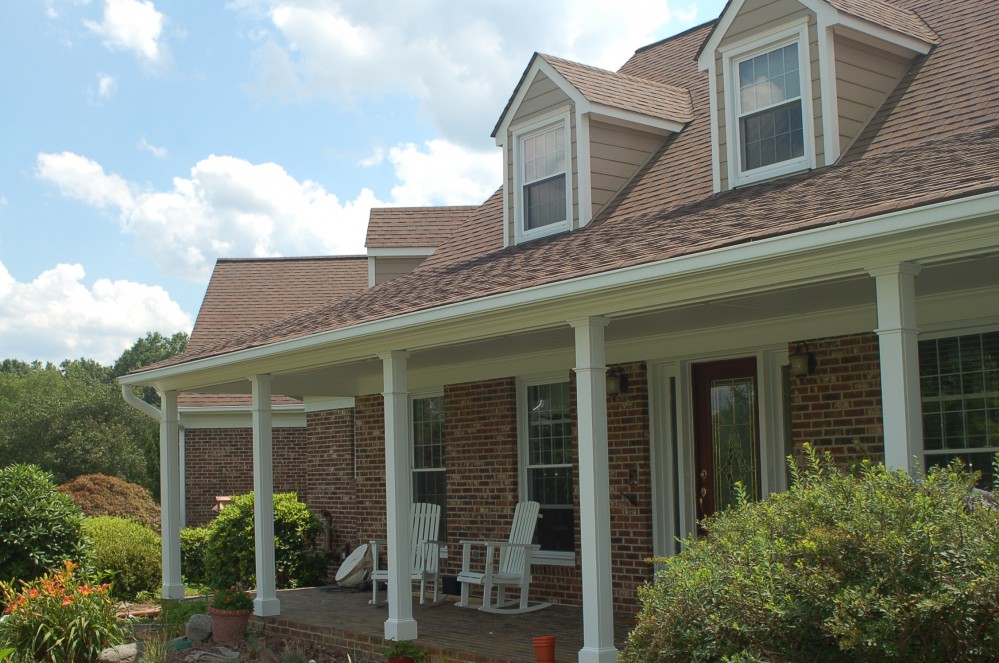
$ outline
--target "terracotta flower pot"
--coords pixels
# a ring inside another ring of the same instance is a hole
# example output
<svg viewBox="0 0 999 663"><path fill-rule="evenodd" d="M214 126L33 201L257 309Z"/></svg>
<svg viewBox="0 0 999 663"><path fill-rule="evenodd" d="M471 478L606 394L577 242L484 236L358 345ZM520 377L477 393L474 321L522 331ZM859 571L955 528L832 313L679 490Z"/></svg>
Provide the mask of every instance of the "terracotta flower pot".
<svg viewBox="0 0 999 663"><path fill-rule="evenodd" d="M220 609L209 606L208 611L211 617L212 625L212 639L217 643L228 642L242 638L246 635L249 617L251 613L251 609L232 610Z"/></svg>
<svg viewBox="0 0 999 663"><path fill-rule="evenodd" d="M414 663L415 659L411 657L389 657L387 660L388 663Z"/></svg>
<svg viewBox="0 0 999 663"><path fill-rule="evenodd" d="M537 663L554 663L554 655L556 636L535 636L533 640Z"/></svg>

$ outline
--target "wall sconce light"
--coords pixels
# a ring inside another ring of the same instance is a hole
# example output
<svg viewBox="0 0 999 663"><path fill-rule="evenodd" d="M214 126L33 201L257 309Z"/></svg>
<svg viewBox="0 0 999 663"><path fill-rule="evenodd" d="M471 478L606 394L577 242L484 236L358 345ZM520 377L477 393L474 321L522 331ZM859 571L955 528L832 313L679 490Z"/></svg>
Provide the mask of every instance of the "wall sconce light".
<svg viewBox="0 0 999 663"><path fill-rule="evenodd" d="M606 392L608 396L615 396L621 393L626 393L628 390L628 378L620 366L615 364L608 368L606 374Z"/></svg>
<svg viewBox="0 0 999 663"><path fill-rule="evenodd" d="M798 343L793 353L789 356L791 376L800 381L814 372L817 366L815 355L808 350L807 343Z"/></svg>

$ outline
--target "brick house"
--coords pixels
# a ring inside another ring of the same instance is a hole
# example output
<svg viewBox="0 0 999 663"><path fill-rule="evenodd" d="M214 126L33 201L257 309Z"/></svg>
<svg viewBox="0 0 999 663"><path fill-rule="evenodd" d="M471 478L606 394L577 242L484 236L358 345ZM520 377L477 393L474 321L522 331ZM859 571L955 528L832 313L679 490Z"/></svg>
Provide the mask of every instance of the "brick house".
<svg viewBox="0 0 999 663"><path fill-rule="evenodd" d="M197 463L217 462L221 472L244 483L214 491L297 489L315 511L334 513L336 547L387 534L394 560L409 550L405 522L411 499L440 501L449 542L494 537L508 524L514 503L536 498L542 505L532 598L584 606L585 643L579 661L614 661L614 614L636 610L635 588L652 576L645 558L672 554L699 517L727 505L732 483L742 479L758 497L786 488L785 457L808 441L843 458L874 457L902 469L960 458L985 471L999 446L999 11L987 0L731 0L718 19L641 49L616 73L537 53L530 61L493 131L506 165L501 188L478 208L373 211L367 286L298 306L263 293L264 283L243 282L239 290L250 301L211 303L212 285L201 316L226 309L236 327L200 340L197 329L187 353L123 378L123 385L153 385L162 393L164 597L180 595L180 403L242 394L243 427L185 428L188 515L195 507L190 474ZM258 615L278 615L267 499L257 499ZM416 625L402 568L391 568L387 638L416 638ZM299 425L280 428L278 397L295 399ZM242 313L279 304L274 314L256 322ZM379 233L394 226L413 235L396 241ZM453 553L443 565L453 575L460 562Z"/></svg>

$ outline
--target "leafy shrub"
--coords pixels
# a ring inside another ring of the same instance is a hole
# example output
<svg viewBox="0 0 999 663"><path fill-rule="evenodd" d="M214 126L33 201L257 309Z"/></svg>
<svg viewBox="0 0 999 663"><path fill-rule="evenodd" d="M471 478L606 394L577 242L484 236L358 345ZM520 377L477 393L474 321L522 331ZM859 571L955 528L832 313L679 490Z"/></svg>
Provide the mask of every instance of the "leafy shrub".
<svg viewBox="0 0 999 663"><path fill-rule="evenodd" d="M112 516L99 516L84 520L84 530L92 541L94 554L93 563L94 568L112 577L111 594L114 598L127 601L135 598L138 593L155 591L160 582L162 565L160 537L149 528L131 519Z"/></svg>
<svg viewBox="0 0 999 663"><path fill-rule="evenodd" d="M684 553L659 561L663 566L654 583L641 589L642 606L636 627L630 635L622 661L643 661L995 661L999 656L999 510L981 505L968 508L975 478L958 466L933 470L921 481L866 461L853 476L835 468L830 457L821 458L807 448L805 470L795 473L792 489L752 504L743 496L735 507L705 521L706 537L687 539Z"/></svg>
<svg viewBox="0 0 999 663"><path fill-rule="evenodd" d="M315 543L321 530L320 521L294 493L274 494L274 529L276 580L278 588L297 587L315 585L322 579L326 565L325 556L315 550ZM228 587L234 585L251 586L255 584L254 511L254 497L252 493L234 497L210 525L206 571L212 587Z"/></svg>
<svg viewBox="0 0 999 663"><path fill-rule="evenodd" d="M156 531L160 531L160 509L146 488L119 478L100 474L90 474L77 477L71 481L58 487L60 491L70 496L87 516L117 516L131 518Z"/></svg>
<svg viewBox="0 0 999 663"><path fill-rule="evenodd" d="M96 661L101 649L123 643L125 635L124 627L115 615L116 607L109 597L107 584L99 584L100 579L77 573L77 565L67 561L61 571L46 574L31 582L21 582L19 589L12 584L0 583L0 595L7 606L5 617L0 623L0 646L14 648L16 652L14 661L46 661L52 663L83 662Z"/></svg>
<svg viewBox="0 0 999 663"><path fill-rule="evenodd" d="M185 584L192 585L206 586L210 584L208 578L206 565L210 532L210 527L198 527L196 528L183 528L180 533L181 557L181 569Z"/></svg>
<svg viewBox="0 0 999 663"><path fill-rule="evenodd" d="M0 580L31 580L50 570L58 569L65 560L83 561L88 558L87 544L82 528L83 514L70 498L56 490L51 475L35 466L17 464L0 469Z"/></svg>

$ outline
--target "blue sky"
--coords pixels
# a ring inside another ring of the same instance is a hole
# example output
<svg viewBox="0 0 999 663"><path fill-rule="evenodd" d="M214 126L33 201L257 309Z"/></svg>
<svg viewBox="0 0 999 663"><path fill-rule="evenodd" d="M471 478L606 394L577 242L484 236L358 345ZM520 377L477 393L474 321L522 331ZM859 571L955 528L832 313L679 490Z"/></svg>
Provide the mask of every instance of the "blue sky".
<svg viewBox="0 0 999 663"><path fill-rule="evenodd" d="M555 0L548 2L270 0L203 2L153 0L4 0L0 8L0 122L5 129L0 140L0 358L56 361L84 356L108 363L146 331L190 331L216 258L362 253L365 224L371 206L467 204L482 202L500 183L500 157L489 133L534 50L616 70L636 48L716 17L724 2L684 0Z"/></svg>

